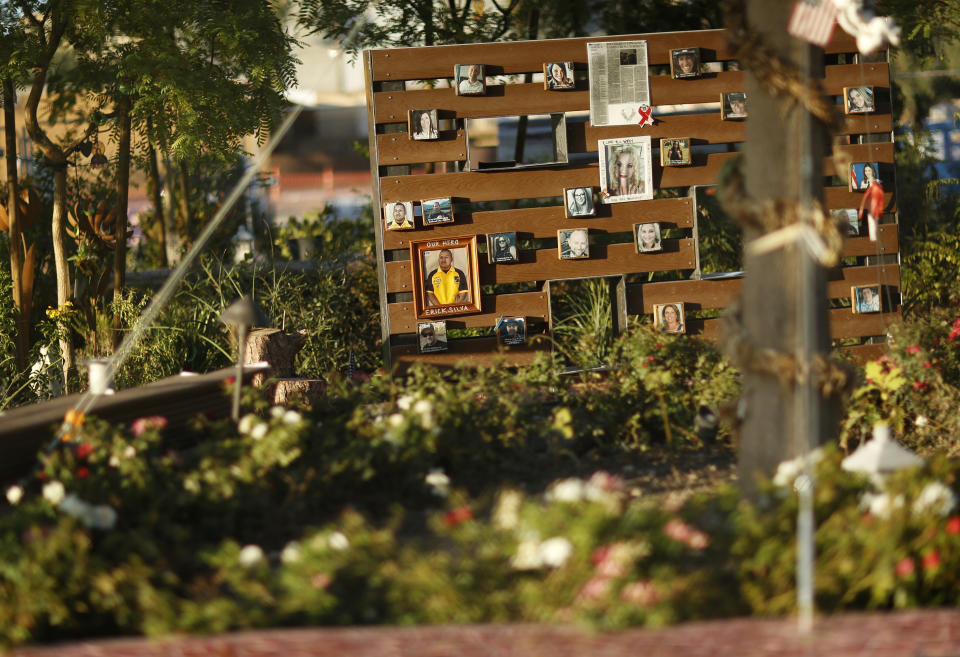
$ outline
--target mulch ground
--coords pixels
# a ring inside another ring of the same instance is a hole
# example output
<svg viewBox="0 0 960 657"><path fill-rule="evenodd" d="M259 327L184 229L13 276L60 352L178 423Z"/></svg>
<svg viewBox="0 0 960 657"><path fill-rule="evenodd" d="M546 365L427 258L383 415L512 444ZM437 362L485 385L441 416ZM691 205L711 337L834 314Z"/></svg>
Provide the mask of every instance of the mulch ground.
<svg viewBox="0 0 960 657"><path fill-rule="evenodd" d="M410 627L321 628L255 631L212 636L159 639L119 639L88 641L20 649L12 654L18 657L339 657L808 657L960 657L960 611L936 609L904 612L848 614L818 618L811 634L801 634L794 619L740 619L692 623L656 630L639 629L613 633L591 633L574 627L547 625L485 625Z"/></svg>

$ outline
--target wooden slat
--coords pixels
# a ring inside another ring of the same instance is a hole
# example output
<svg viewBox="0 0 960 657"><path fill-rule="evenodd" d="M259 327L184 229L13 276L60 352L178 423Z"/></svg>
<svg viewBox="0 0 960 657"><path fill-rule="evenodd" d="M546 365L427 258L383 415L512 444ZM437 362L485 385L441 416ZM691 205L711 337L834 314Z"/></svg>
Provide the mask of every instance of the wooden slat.
<svg viewBox="0 0 960 657"><path fill-rule="evenodd" d="M899 293L900 287L900 266L893 264L884 265L851 267L836 269L828 273L828 298L850 298L850 286L879 285Z"/></svg>
<svg viewBox="0 0 960 657"><path fill-rule="evenodd" d="M740 290L742 283L741 279L730 279L726 280L696 280L650 283L627 286L627 314L649 314L653 312L653 305L674 302L682 302L694 310L724 308L730 305Z"/></svg>
<svg viewBox="0 0 960 657"><path fill-rule="evenodd" d="M860 204L863 199L863 193L850 191L847 187L826 187L824 190L824 202L827 209L859 208ZM895 212L897 207L892 191L887 191L884 195L884 204L885 212Z"/></svg>
<svg viewBox="0 0 960 657"><path fill-rule="evenodd" d="M664 65L669 63L669 50L695 46L704 50L703 61L725 61L734 57L728 48L726 30L717 30L606 36L503 43L493 43L369 50L375 81L432 79L452 77L455 64L483 63L491 74L512 74L541 72L544 61L573 61L586 66L586 46L588 42L631 40L647 40L649 65ZM833 38L824 50L829 54L855 52L855 40L842 30L835 30Z"/></svg>
<svg viewBox="0 0 960 657"><path fill-rule="evenodd" d="M899 323L901 319L900 312L869 313L865 314L855 314L849 309L833 309L829 310L830 329L831 339L855 337L864 337L886 334L888 328L893 324Z"/></svg>
<svg viewBox="0 0 960 657"><path fill-rule="evenodd" d="M591 258L582 260L560 260L556 249L545 249L521 252L521 262L509 265L490 265L484 262L480 264L480 284L494 284L619 275L625 273L639 273L655 271L685 270L695 268L693 239L664 240L664 253L638 254L632 244L590 245ZM411 261L400 261L386 263L387 292L412 292Z"/></svg>
<svg viewBox="0 0 960 657"><path fill-rule="evenodd" d="M840 351L852 357L854 361L862 365L868 361L876 359L889 352L889 347L885 344L866 344L862 345L856 345L840 347Z"/></svg>
<svg viewBox="0 0 960 657"><path fill-rule="evenodd" d="M843 245L842 257L881 255L897 253L899 250L897 224L883 224L878 227L878 242L871 242L868 237L849 238Z"/></svg>
<svg viewBox="0 0 960 657"><path fill-rule="evenodd" d="M437 162L466 161L466 142L464 130L443 130L439 132L440 139L436 141L419 141L410 139L408 133L382 134L376 136L377 143L378 165L385 166Z"/></svg>
<svg viewBox="0 0 960 657"><path fill-rule="evenodd" d="M658 221L669 227L693 227L693 204L689 197L667 199L656 199L640 203L600 204L597 208L598 216L566 220L563 207L547 207L465 213L454 212L455 223L426 227L411 231L386 231L384 238L385 249L408 249L411 241L456 236L466 233L483 235L500 232L516 231L521 239L556 237L558 228L568 224L572 226L587 226L593 231L603 233L632 232L633 224Z"/></svg>
<svg viewBox="0 0 960 657"><path fill-rule="evenodd" d="M576 89L560 93L543 89L543 83L489 84L485 96L458 96L453 88L447 86L403 91L382 91L374 94L376 124L405 122L410 109L438 109L440 118L472 118L584 111L590 109L589 88L586 81L579 81ZM744 73L739 71L710 74L695 80L678 80L666 75L650 75L650 93L653 106L711 103L719 103L721 93L745 89ZM889 82L889 69L886 63L868 64L869 70L865 70L862 79L859 66L848 65L826 67L824 87L828 94L841 94L845 86L886 86ZM452 76L452 66L447 77Z"/></svg>
<svg viewBox="0 0 960 657"><path fill-rule="evenodd" d="M417 345L395 346L391 348L392 362L403 369L416 362L428 363L432 365L452 367L459 365L474 367L500 365L506 366L521 366L531 364L538 355L551 350L550 342L537 335L522 345L505 347L500 352L500 346L495 337L473 338L448 341L449 351L425 354L419 354Z"/></svg>
<svg viewBox="0 0 960 657"><path fill-rule="evenodd" d="M494 295L483 295L481 301L482 313L446 318L448 328L464 328L491 327L495 325L500 316L520 316L546 322L548 318L549 308L548 296L546 292L530 292L525 293ZM415 315L413 302L389 304L391 334L411 333L416 331L418 320Z"/></svg>

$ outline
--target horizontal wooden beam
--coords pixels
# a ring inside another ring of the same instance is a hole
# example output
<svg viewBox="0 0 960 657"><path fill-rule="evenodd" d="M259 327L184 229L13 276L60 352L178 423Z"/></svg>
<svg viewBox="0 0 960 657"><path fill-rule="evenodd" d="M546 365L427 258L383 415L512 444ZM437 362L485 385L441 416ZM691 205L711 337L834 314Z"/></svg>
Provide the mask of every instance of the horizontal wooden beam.
<svg viewBox="0 0 960 657"><path fill-rule="evenodd" d="M464 315L446 318L448 328L468 328L491 327L495 325L500 316L524 317L528 319L545 322L549 320L549 303L547 291L522 293L493 295L482 295L481 306L483 312L471 315ZM418 322L423 321L416 318L413 302L389 303L388 308L391 334L416 333Z"/></svg>

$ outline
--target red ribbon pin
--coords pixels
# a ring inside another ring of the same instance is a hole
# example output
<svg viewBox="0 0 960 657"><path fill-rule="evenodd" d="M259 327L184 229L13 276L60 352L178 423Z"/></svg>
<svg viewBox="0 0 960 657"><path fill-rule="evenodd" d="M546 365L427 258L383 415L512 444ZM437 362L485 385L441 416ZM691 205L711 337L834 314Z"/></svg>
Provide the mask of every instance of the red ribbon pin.
<svg viewBox="0 0 960 657"><path fill-rule="evenodd" d="M647 125L654 126L655 120L652 116L652 107L645 105L641 105L638 109L640 117L639 126L643 127Z"/></svg>

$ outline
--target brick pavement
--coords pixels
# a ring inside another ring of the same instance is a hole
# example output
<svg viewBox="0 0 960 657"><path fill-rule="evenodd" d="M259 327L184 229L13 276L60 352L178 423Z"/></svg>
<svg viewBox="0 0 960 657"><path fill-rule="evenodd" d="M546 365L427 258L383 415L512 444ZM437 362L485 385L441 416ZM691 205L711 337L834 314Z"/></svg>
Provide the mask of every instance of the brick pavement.
<svg viewBox="0 0 960 657"><path fill-rule="evenodd" d="M274 629L209 636L154 639L131 638L87 641L23 648L12 653L17 657L440 657L848 657L960 657L960 610L937 609L902 612L846 614L819 618L811 636L800 636L793 619L738 619L690 623L662 629L640 629L608 633L593 633L571 626L541 625L490 625Z"/></svg>

